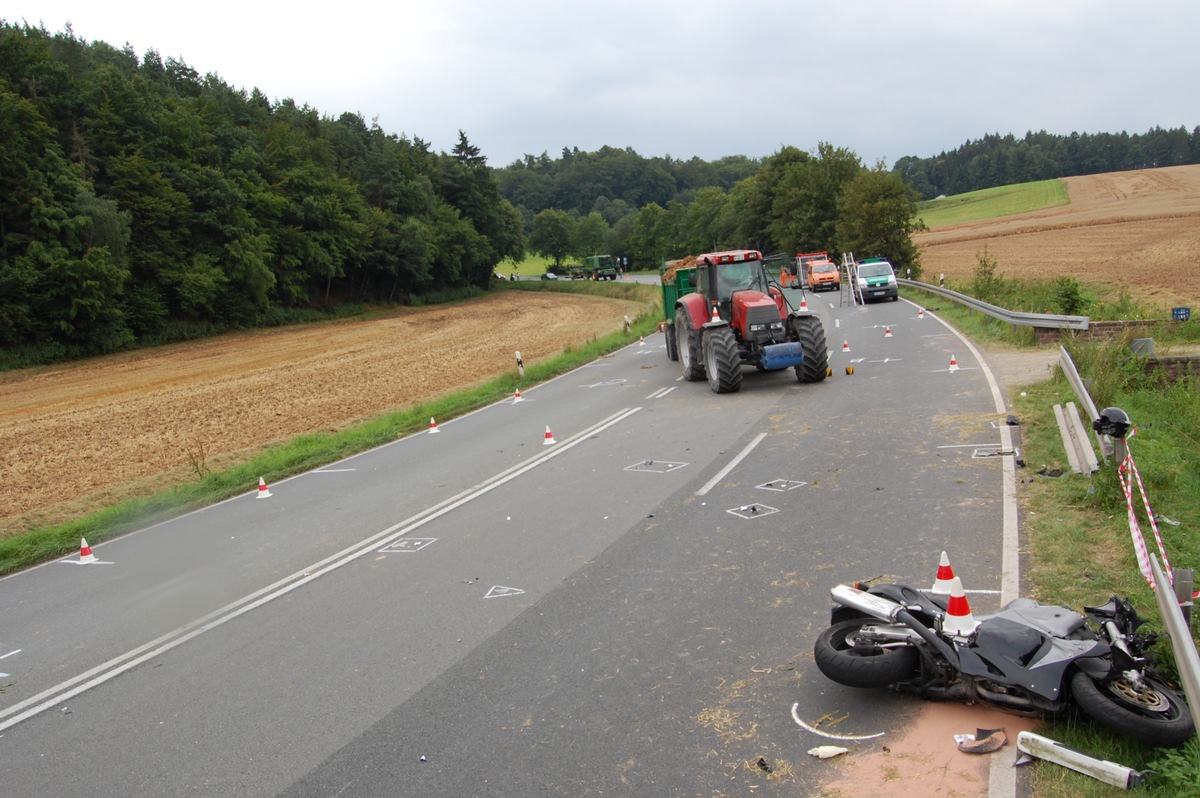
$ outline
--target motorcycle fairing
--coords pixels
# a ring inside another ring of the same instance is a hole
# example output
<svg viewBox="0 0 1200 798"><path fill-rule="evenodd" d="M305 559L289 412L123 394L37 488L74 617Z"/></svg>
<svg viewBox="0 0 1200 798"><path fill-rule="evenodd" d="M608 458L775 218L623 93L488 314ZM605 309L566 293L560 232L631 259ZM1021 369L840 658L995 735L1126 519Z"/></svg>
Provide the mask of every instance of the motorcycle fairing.
<svg viewBox="0 0 1200 798"><path fill-rule="evenodd" d="M1013 686L1053 701L1059 699L1067 669L1079 658L1104 656L1110 650L1107 645L1095 639L1076 640L1053 637L1036 627L1001 613L981 621L970 644L957 646L963 675L978 677Z"/></svg>

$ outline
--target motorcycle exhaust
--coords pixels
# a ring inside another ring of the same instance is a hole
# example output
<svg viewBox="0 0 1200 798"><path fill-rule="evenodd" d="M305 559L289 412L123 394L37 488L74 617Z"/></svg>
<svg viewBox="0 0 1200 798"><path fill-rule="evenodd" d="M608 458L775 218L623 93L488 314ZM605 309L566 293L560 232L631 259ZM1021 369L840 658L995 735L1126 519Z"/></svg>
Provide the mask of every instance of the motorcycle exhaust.
<svg viewBox="0 0 1200 798"><path fill-rule="evenodd" d="M889 623L895 622L897 614L904 610L903 606L891 601L871 594L849 585L839 584L831 589L831 597L837 603L860 611L870 616Z"/></svg>
<svg viewBox="0 0 1200 798"><path fill-rule="evenodd" d="M891 623L898 621L911 628L950 663L958 663L958 657L954 650L933 631L915 619L904 606L848 585L838 585L831 589L831 595L834 600L842 605L856 609L872 617Z"/></svg>

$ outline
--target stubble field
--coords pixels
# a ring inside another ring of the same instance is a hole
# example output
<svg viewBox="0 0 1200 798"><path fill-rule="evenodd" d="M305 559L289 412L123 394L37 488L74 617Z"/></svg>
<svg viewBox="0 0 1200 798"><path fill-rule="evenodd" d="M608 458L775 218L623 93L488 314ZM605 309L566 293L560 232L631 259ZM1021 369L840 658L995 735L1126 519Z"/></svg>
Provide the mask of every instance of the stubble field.
<svg viewBox="0 0 1200 798"><path fill-rule="evenodd" d="M0 374L0 536L63 520L131 496L148 493L195 477L190 462L201 458L210 468L250 455L269 444L309 432L333 429L475 385L514 369L517 349L528 365L620 329L625 315L637 316L643 308L638 303L578 295L503 291L459 306L401 310L385 318L266 330L92 359L79 363Z"/></svg>
<svg viewBox="0 0 1200 798"><path fill-rule="evenodd" d="M950 280L969 281L985 245L989 255L997 260L1001 275L1012 278L1051 279L1065 274L1098 288L1102 298L1113 299L1124 290L1135 300L1162 308L1165 316L1173 306L1198 304L1200 295L1200 165L1184 166L1067 178L1068 205L999 218L944 226L913 236L920 249L925 278L934 281L941 272Z"/></svg>

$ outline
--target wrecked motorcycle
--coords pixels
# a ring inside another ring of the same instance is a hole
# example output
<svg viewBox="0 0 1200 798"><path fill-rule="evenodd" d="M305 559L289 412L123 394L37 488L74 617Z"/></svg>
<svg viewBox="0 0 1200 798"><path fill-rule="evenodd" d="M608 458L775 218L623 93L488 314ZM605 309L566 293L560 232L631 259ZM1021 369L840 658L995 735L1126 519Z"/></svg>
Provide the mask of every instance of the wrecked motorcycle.
<svg viewBox="0 0 1200 798"><path fill-rule="evenodd" d="M902 584L858 585L839 585L830 591L835 604L831 625L820 634L814 646L816 664L824 675L840 684L861 688L893 687L926 698L983 702L1023 714L1058 714L1073 700L1080 710L1110 731L1152 746L1179 746L1196 732L1184 699L1157 675L1146 653L1158 636L1136 632L1145 622L1128 602L1114 597L1104 606L1085 607L1086 617L1068 608L1042 604L1029 598L1017 598L995 614L979 616L964 627L946 608L956 598L923 592Z"/></svg>

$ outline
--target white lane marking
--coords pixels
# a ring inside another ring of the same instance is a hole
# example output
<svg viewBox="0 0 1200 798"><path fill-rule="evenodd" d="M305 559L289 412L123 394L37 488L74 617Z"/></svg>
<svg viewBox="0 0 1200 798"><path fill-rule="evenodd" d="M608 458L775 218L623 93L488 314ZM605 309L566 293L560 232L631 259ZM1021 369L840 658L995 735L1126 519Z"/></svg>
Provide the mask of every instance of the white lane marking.
<svg viewBox="0 0 1200 798"><path fill-rule="evenodd" d="M795 702L792 708L792 716L795 722L802 728L810 732L829 739L842 740L864 740L873 739L884 736L884 732L867 735L847 735L835 734L821 731L805 723L799 716L799 703Z"/></svg>
<svg viewBox="0 0 1200 798"><path fill-rule="evenodd" d="M940 445L935 448L939 449L960 448L995 448L998 444L990 443L977 443L975 444L945 445Z"/></svg>
<svg viewBox="0 0 1200 798"><path fill-rule="evenodd" d="M726 476L766 437L767 433L759 433L747 446L744 450L740 453L724 468L699 490L697 491L696 495L701 496L705 495L718 483Z"/></svg>
<svg viewBox="0 0 1200 798"><path fill-rule="evenodd" d="M1 660L21 652L24 649L17 649L5 654L0 656L0 660Z"/></svg>
<svg viewBox="0 0 1200 798"><path fill-rule="evenodd" d="M313 471L312 473L323 474L335 473L352 472L358 470L354 468L343 468L341 469L321 469Z"/></svg>
<svg viewBox="0 0 1200 798"><path fill-rule="evenodd" d="M525 464L519 464L486 480L478 486L458 494L308 567L112 659L12 706L0 711L0 732L105 682L204 633L287 594L298 588L354 561L473 500L558 456L594 435L626 419L643 408L625 409L562 442L551 451Z"/></svg>

